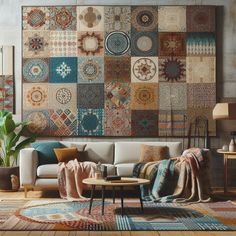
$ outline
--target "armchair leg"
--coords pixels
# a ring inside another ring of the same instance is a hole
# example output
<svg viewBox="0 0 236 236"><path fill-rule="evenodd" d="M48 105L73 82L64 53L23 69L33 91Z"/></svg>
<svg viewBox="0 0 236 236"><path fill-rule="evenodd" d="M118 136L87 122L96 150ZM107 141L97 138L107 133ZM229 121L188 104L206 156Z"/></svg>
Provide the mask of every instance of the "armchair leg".
<svg viewBox="0 0 236 236"><path fill-rule="evenodd" d="M27 197L27 192L28 190L26 186L24 186L24 195L26 199Z"/></svg>

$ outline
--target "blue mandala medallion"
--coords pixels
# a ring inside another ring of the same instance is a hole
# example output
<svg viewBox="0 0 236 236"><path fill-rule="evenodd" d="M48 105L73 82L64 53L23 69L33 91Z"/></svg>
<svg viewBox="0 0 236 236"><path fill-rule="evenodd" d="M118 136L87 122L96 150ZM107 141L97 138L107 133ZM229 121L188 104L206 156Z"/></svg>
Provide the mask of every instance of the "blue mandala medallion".
<svg viewBox="0 0 236 236"><path fill-rule="evenodd" d="M43 82L47 80L49 75L49 70L48 63L43 59L29 59L24 62L23 69L23 76L26 82L31 82L36 83Z"/></svg>
<svg viewBox="0 0 236 236"><path fill-rule="evenodd" d="M105 46L107 53L113 55L117 56L122 55L128 52L128 51L130 47L130 40L129 36L125 33L123 32L116 31L109 33L106 38L105 42Z"/></svg>

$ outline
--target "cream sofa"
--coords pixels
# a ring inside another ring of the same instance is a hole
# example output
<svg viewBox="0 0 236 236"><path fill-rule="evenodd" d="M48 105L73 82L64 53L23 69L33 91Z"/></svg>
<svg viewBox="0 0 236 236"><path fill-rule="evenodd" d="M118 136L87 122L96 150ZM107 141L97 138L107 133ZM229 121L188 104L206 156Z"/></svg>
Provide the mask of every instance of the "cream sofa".
<svg viewBox="0 0 236 236"><path fill-rule="evenodd" d="M106 165L108 170L108 174L116 174L120 176L132 176L133 170L135 163L138 163L140 155L141 145L142 144L161 146L169 146L169 151L170 157L179 156L182 152L182 146L181 142L77 142L61 141L61 143L68 147L72 144L86 144L85 150L89 159L90 160L97 163L100 161L102 164ZM19 163L20 169L20 178L21 186L24 187L26 197L28 189L33 189L38 188L43 189L47 188L52 189L58 188L57 174L58 168L58 164L52 164L42 165L38 166L38 156L37 151L33 148L25 148L20 151L20 159Z"/></svg>

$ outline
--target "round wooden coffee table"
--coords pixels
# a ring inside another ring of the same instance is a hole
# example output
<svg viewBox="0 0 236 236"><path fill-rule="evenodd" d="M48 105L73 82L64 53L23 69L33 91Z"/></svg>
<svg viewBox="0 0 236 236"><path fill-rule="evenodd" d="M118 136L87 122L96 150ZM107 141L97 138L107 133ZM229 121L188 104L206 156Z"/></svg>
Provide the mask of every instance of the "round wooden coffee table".
<svg viewBox="0 0 236 236"><path fill-rule="evenodd" d="M123 188L127 186L133 186L137 188L139 193L139 197L141 206L141 210L143 211L143 205L140 188L138 187L141 185L149 184L151 182L150 181L146 179L136 178L132 178L124 177L119 181L107 181L103 179L88 178L83 180L83 183L92 186L91 193L89 209L89 214L91 214L91 210L93 202L94 195L94 191L96 186L101 186L102 188L102 215L104 215L104 210L105 192L105 188L109 186L110 187L112 187L113 191L113 203L115 203L115 196L114 192L116 187L118 187L120 188L121 208L121 213L123 217L123 192Z"/></svg>

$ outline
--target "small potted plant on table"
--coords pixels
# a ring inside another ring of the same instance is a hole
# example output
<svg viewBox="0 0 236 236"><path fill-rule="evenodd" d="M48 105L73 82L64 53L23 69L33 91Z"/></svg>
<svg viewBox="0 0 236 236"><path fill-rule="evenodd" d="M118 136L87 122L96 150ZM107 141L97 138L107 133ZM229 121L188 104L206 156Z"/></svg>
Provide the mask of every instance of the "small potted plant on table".
<svg viewBox="0 0 236 236"><path fill-rule="evenodd" d="M22 122L16 123L13 119L12 113L5 110L1 110L0 113L0 191L17 191L19 188L19 168L17 165L17 161L18 155L21 149L25 147L35 140L34 136L23 139L23 134L28 125L28 122Z"/></svg>

